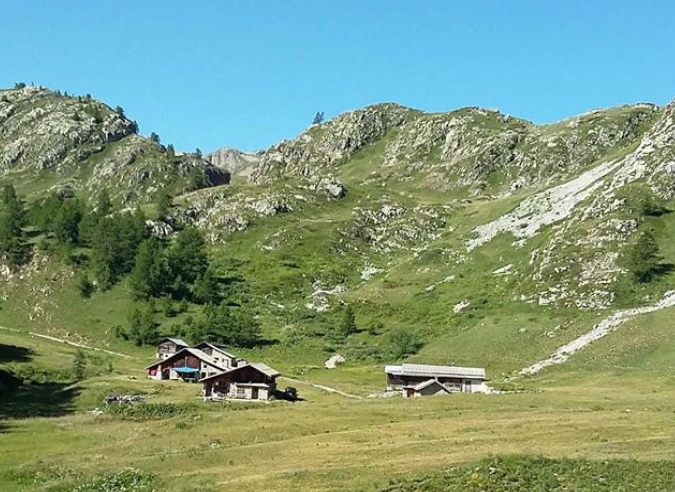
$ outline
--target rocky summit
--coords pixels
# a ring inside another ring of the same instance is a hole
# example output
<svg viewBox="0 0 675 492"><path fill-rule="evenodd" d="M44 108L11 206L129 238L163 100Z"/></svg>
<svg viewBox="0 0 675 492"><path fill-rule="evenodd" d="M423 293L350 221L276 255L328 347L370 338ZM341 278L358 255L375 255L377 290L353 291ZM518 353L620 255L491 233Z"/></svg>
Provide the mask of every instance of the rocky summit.
<svg viewBox="0 0 675 492"><path fill-rule="evenodd" d="M171 152L157 140L153 140L139 136L137 123L127 118L122 108L113 109L89 96L70 96L38 87L27 86L19 89L0 91L0 174L18 186L26 185L37 194L60 187L67 187L86 195L92 195L103 189L108 189L115 198L126 204L147 202L162 188L168 187L177 192L187 188L190 175L198 172L210 186L229 182L229 174L196 155Z"/></svg>

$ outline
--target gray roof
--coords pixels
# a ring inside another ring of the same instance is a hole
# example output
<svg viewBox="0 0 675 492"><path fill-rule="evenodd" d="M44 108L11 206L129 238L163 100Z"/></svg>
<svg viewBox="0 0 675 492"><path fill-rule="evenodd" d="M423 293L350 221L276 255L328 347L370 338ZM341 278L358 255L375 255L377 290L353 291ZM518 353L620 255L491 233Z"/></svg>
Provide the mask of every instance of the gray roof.
<svg viewBox="0 0 675 492"><path fill-rule="evenodd" d="M236 359L237 357L233 354L225 350L220 347L215 345L208 342L201 342L193 347L193 348L197 348L201 346L205 346L205 345L211 348L232 359Z"/></svg>
<svg viewBox="0 0 675 492"><path fill-rule="evenodd" d="M282 374L278 371L270 367L265 364L257 362L253 362L255 363L250 363L249 365L255 368L269 377L276 377L281 375Z"/></svg>
<svg viewBox="0 0 675 492"><path fill-rule="evenodd" d="M400 376L417 376L433 378L436 377L452 377L478 379L487 379L485 369L483 368L458 367L454 366L440 366L416 364L403 364L399 366L386 366L384 371L388 374Z"/></svg>
<svg viewBox="0 0 675 492"><path fill-rule="evenodd" d="M251 366L260 372L271 378L273 378L281 375L281 373L262 363L256 363L249 363L225 370L217 374L206 377L199 380L200 382L218 377L223 375L223 374L235 372L245 367Z"/></svg>
<svg viewBox="0 0 675 492"><path fill-rule="evenodd" d="M150 368L158 365L175 358L182 354L186 352L190 353L204 362L220 370L225 371L226 369L222 364L214 360L215 359L211 356L198 349L188 347L180 350L163 360L159 360L147 367Z"/></svg>
<svg viewBox="0 0 675 492"><path fill-rule="evenodd" d="M177 345L181 345L185 347L189 347L189 344L180 338L167 337L163 339L162 339L160 343L166 340L168 340L176 344Z"/></svg>
<svg viewBox="0 0 675 492"><path fill-rule="evenodd" d="M446 387L441 383L435 379L429 379L415 386L413 386L413 390L420 391L434 384L438 385L441 388L447 392L448 391Z"/></svg>

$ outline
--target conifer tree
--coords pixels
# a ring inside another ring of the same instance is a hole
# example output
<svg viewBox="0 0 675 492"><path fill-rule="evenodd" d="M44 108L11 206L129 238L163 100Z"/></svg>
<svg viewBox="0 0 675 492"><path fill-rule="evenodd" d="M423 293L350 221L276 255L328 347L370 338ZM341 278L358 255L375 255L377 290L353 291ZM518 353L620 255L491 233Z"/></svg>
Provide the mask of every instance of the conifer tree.
<svg viewBox="0 0 675 492"><path fill-rule="evenodd" d="M203 274L198 276L193 287L193 294L196 301L203 304L215 304L219 302L221 297L218 280L213 273L212 268L208 267Z"/></svg>
<svg viewBox="0 0 675 492"><path fill-rule="evenodd" d="M162 294L166 283L166 270L162 246L158 239L154 237L150 237L140 245L135 258L135 264L130 277L130 283L133 296L137 299L142 299L146 300L152 297L157 297Z"/></svg>
<svg viewBox="0 0 675 492"><path fill-rule="evenodd" d="M82 350L83 349L78 349L73 360L72 369L73 378L78 381L85 379L86 367L87 363L86 356Z"/></svg>
<svg viewBox="0 0 675 492"><path fill-rule="evenodd" d="M339 327L339 333L341 336L346 337L358 331L357 325L356 324L355 315L351 306L347 305L343 310L342 316Z"/></svg>
<svg viewBox="0 0 675 492"><path fill-rule="evenodd" d="M662 260L658 244L652 231L648 229L640 234L637 241L628 252L628 266L635 279L639 282L646 283L652 280L658 273L660 269Z"/></svg>
<svg viewBox="0 0 675 492"><path fill-rule="evenodd" d="M11 185L7 185L3 187L2 200L2 209L0 213L0 249L6 254L7 260L10 264L17 265L21 264L25 259L27 250L23 228L26 224L27 214L23 201L17 196L15 188Z"/></svg>
<svg viewBox="0 0 675 492"><path fill-rule="evenodd" d="M168 217L170 210L172 206L172 202L171 198L169 194L166 190L162 190L159 194L157 200L157 213L159 219L164 220Z"/></svg>
<svg viewBox="0 0 675 492"><path fill-rule="evenodd" d="M169 269L171 273L172 282L174 293L177 297L182 298L188 295L191 287L200 276L204 275L209 265L204 239L200 231L194 228L187 228L180 232L167 252L167 257Z"/></svg>

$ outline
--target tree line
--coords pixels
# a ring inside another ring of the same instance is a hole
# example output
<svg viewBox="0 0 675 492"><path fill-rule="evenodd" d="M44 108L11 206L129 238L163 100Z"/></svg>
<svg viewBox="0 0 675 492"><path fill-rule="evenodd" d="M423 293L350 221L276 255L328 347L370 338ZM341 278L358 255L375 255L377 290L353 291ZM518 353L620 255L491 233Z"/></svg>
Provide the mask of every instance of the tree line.
<svg viewBox="0 0 675 492"><path fill-rule="evenodd" d="M130 211L116 210L108 193L103 190L90 205L72 194L54 193L28 206L17 194L13 186L7 184L2 191L2 209L0 213L0 250L8 264L18 267L29 261L33 246L28 237L28 230L42 237L37 246L49 253L59 256L77 271L77 286L82 296L88 299L97 291L106 291L122 281L126 282L130 296L138 303L131 315L128 326L115 329L119 336L138 345L155 343L161 332L155 318L158 303L165 304L164 315L174 316L173 303L179 303L180 311L185 311L190 304L202 306L202 314L196 321L189 316L181 334L191 339L235 346L252 346L260 341L260 324L248 310L230 303L210 262L205 240L199 230L189 227L181 229L172 238L160 238L152 235L147 225L148 218L140 208ZM163 218L171 205L169 194L159 193L158 208Z"/></svg>

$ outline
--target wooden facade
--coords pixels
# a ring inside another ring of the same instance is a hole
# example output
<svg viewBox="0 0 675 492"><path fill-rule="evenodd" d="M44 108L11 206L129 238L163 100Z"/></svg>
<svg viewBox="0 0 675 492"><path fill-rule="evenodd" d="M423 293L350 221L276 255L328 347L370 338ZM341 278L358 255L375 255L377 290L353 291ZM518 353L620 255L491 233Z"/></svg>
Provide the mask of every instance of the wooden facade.
<svg viewBox="0 0 675 492"><path fill-rule="evenodd" d="M276 379L279 373L261 364L247 364L210 377L203 380L203 392L205 399L223 399L268 400L273 394L276 389Z"/></svg>
<svg viewBox="0 0 675 492"><path fill-rule="evenodd" d="M171 380L180 380L196 382L200 379L214 375L226 370L226 368L218 364L208 355L197 349L187 348L156 362L147 368L149 377L154 379Z"/></svg>

